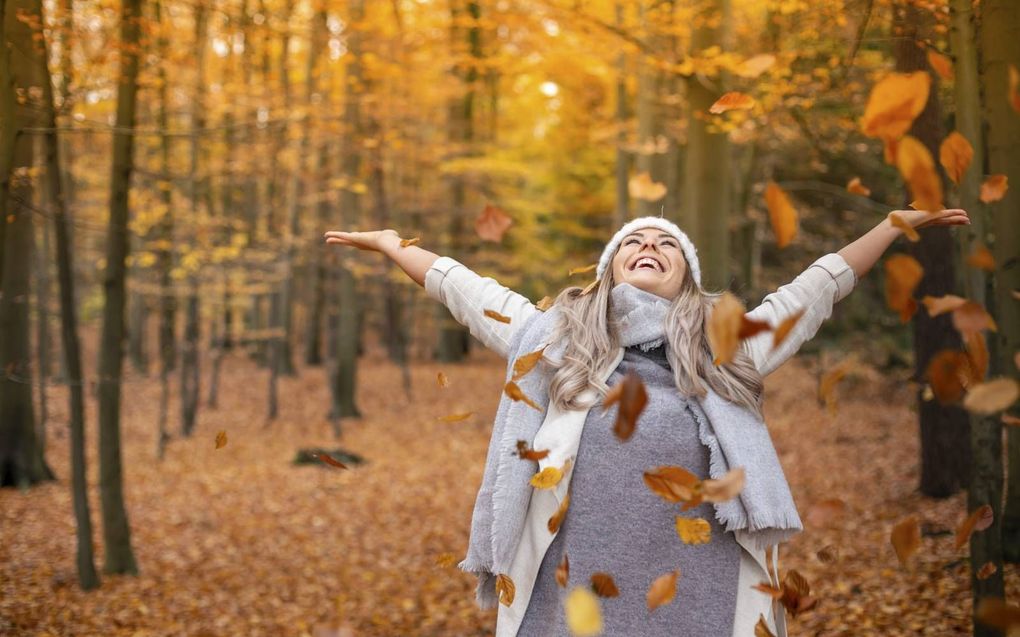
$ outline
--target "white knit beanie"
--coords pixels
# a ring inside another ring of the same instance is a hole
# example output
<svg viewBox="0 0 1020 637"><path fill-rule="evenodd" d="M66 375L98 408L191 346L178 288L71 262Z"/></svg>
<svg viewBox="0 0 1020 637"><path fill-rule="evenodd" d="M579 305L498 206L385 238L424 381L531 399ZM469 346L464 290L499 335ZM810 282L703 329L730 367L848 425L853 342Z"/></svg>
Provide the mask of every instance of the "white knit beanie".
<svg viewBox="0 0 1020 637"><path fill-rule="evenodd" d="M606 245L599 261L596 271L596 278L601 279L619 247L625 237L636 230L649 227L658 229L671 235L678 240L688 266L695 281L700 288L701 282L700 267L695 246L688 237L678 226L664 218L647 216L634 219L625 224L612 238Z"/></svg>

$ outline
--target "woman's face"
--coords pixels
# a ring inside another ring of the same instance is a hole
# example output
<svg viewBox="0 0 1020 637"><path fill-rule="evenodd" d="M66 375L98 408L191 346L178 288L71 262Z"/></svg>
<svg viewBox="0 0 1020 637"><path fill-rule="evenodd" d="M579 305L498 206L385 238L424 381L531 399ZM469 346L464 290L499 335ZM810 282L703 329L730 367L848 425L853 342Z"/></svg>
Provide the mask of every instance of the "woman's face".
<svg viewBox="0 0 1020 637"><path fill-rule="evenodd" d="M686 271L687 265L678 241L675 237L656 228L643 228L635 231L624 238L613 259L611 265L615 284L626 283L669 300L673 299L679 294Z"/></svg>

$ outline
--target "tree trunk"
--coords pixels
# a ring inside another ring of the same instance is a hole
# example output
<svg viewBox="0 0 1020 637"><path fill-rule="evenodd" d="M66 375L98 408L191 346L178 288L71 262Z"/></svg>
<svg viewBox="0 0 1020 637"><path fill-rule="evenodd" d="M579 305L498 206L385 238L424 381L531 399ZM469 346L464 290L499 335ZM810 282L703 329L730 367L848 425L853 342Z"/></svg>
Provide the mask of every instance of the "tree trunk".
<svg viewBox="0 0 1020 637"><path fill-rule="evenodd" d="M1020 380L1016 357L1020 347L1020 305L1014 295L1020 294L1020 198L1020 136L1020 115L1010 107L1008 69L1010 65L1020 68L1020 6L1013 0L985 0L981 6L981 41L988 130L988 173L1007 175L1013 186L1002 199L990 205L989 220L995 220L988 230L995 236L990 246L996 261L994 305L999 332L989 334L998 351L997 373ZM1020 562L1020 427L1008 427L1008 457L1009 475L1000 543L996 547L989 538L981 548L992 560L996 551L1001 550L1006 561L1014 563ZM1002 596L1001 576L996 588L986 588L981 591L988 595ZM1002 467L997 462L990 473L993 479L1002 480ZM988 422L989 436L998 429L998 423ZM1009 412L1020 417L1020 409L1015 403ZM997 491L989 490L985 495L995 498Z"/></svg>
<svg viewBox="0 0 1020 637"><path fill-rule="evenodd" d="M43 221L38 233L41 241L40 249L36 251L35 265L37 274L37 283L35 287L36 309L36 354L38 370L39 417L37 423L37 437L42 451L45 456L46 441L46 426L48 418L47 386L51 371L51 364L49 314L51 283L49 270L52 256L49 224ZM44 203L43 209L53 210L52 193L43 186L40 190L40 200ZM46 162L45 139L36 138L43 170ZM48 73L39 77L48 78Z"/></svg>
<svg viewBox="0 0 1020 637"><path fill-rule="evenodd" d="M104 304L99 367L99 431L100 483L106 572L136 574L138 570L130 543L130 529L124 504L120 436L121 385L123 360L126 260L129 249L129 193L132 171L140 48L140 22L142 15L142 0L122 0L120 62L117 90L116 129L113 134L113 153L111 179L110 211L106 255L106 267L103 276Z"/></svg>
<svg viewBox="0 0 1020 637"><path fill-rule="evenodd" d="M175 367L176 355L175 321L176 317L176 296L173 291L171 272L173 268L174 216L171 188L164 181L160 188L163 216L158 226L158 233L162 243L157 254L157 267L160 291L158 305L159 320L160 402L158 421L156 451L157 458L162 460L169 437L168 426L168 413L171 375ZM162 0L156 0L154 9L157 24L161 26L158 44L160 52L159 81L157 122L162 131L160 160L161 170L165 180L170 173L171 138L168 133L169 123L169 106L167 62L169 58L169 43L166 35L169 24L163 21Z"/></svg>
<svg viewBox="0 0 1020 637"><path fill-rule="evenodd" d="M968 414L958 405L944 406L934 400L926 400L922 397L923 389L919 387L917 393L921 446L920 492L932 497L948 497L966 486L970 470ZM946 257L954 252L954 243L949 228L936 226L921 232L921 241L908 244L907 250L924 267L924 274L915 294L919 299L925 295L940 296L954 292L955 277L953 260ZM915 41L923 41L931 32L930 18L920 8L904 3L894 9L894 32L901 33L894 46L897 70L901 72L925 71L932 74L925 51ZM952 326L950 316L946 314L933 318L925 311L917 311L912 318L915 359L915 379L922 379L933 355L944 349L961 349L961 338ZM944 136L941 124L941 109L937 91L938 79L933 76L928 103L913 124L910 134L924 143L934 157L938 157L940 143ZM904 204L911 201L908 194ZM940 179L945 182L940 169Z"/></svg>
<svg viewBox="0 0 1020 637"><path fill-rule="evenodd" d="M654 183L667 183L666 154L658 152L659 146L658 141L663 132L662 87L665 81L663 74L653 63L642 60L639 67L637 102L637 144L639 149L635 161L637 172L649 174ZM657 35L661 13L672 5L668 0L647 1L639 3L644 39L657 55L664 51L667 39ZM638 216L658 216L662 213L666 200L665 196L656 202L638 198L636 205Z"/></svg>
<svg viewBox="0 0 1020 637"><path fill-rule="evenodd" d="M627 87L626 80L628 74L626 53L620 52L617 59L616 104L616 125L618 126L615 169L615 179L616 193L612 232L615 233L630 217L629 209L630 205L629 196L629 176L631 157L624 146L627 138L626 131L626 126L629 115ZM615 15L617 28L624 28L625 9L623 4L618 1L615 5Z"/></svg>

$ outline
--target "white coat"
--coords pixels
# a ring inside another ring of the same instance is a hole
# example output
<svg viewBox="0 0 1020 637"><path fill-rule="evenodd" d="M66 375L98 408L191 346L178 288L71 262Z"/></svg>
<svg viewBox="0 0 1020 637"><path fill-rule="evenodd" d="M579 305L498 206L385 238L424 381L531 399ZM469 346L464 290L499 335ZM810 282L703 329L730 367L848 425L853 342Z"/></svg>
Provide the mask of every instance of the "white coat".
<svg viewBox="0 0 1020 637"><path fill-rule="evenodd" d="M775 325L801 309L804 313L779 347L772 349L772 332L762 332L742 342L763 378L775 370L816 334L822 323L831 316L833 306L856 288L857 276L839 253L829 253L819 258L792 281L765 297L760 305L747 313L747 318ZM456 319L487 347L506 358L514 334L538 309L525 297L512 291L490 278L481 277L453 259L441 256L426 273L425 288L430 297L446 305ZM514 603L509 607L498 605L496 637L513 637L517 634L545 553L555 536L549 533L546 522L555 513L569 486L569 472L553 490L534 490L523 531L509 574L516 587ZM787 636L785 614L780 605L751 587L763 581L778 587L778 547L773 546L769 552L755 549L746 531L735 531L735 540L742 546L733 637L751 637L760 615L764 616L772 631L779 637ZM549 449L551 454L539 462L539 471L548 466L561 466L576 455L588 409L561 411L551 404L533 443L534 448ZM484 310L492 310L510 318L509 324L486 317ZM607 379L622 359L624 351L621 347L605 375Z"/></svg>

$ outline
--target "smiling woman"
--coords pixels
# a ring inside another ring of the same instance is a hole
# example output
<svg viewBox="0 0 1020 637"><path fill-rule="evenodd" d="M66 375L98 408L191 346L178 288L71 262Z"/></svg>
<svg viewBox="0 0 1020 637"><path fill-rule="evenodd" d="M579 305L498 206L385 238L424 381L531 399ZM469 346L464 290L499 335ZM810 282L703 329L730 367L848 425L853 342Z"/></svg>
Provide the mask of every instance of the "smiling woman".
<svg viewBox="0 0 1020 637"><path fill-rule="evenodd" d="M685 233L664 218L646 217L628 222L606 245L596 269L596 285L562 290L552 307L543 313L531 301L455 261L402 242L395 231L326 232L327 243L384 252L487 346L508 359L507 386L497 411L483 478L474 509L468 553L460 567L479 576L478 599L483 608L499 603L496 636L571 634L567 624L577 619L566 584L583 587L591 580L603 600L585 607L605 634L643 636L676 635L749 636L759 623L779 637L786 635L784 608L752 587L763 582L779 588L777 545L801 531L802 525L761 413L763 378L796 353L902 231L887 220L841 251L821 256L793 281L769 295L745 317L775 327L798 312L800 317L778 347L768 330L744 339L733 361L716 365L706 335L707 320L721 293L703 290L697 251ZM622 387L625 376L648 397L636 428L623 440L613 433L618 404L607 410L593 409L612 387ZM953 210L931 214L900 210L903 221L912 227L968 224L966 212ZM672 495L739 478L740 488L711 502ZM648 475L688 476L690 482L656 490ZM541 360L520 373L515 362ZM517 453L521 447L537 451L534 459Z"/></svg>

